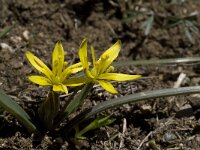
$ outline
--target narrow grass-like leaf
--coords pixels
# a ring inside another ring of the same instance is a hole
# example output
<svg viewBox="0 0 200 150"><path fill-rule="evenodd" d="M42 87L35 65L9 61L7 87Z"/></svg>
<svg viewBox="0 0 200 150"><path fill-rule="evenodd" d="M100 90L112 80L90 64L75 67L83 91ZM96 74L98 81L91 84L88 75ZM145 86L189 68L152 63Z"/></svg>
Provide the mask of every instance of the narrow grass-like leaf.
<svg viewBox="0 0 200 150"><path fill-rule="evenodd" d="M84 134L87 132L101 127L104 126L108 125L114 122L116 119L112 118L109 118L112 116L105 116L107 117L99 118L98 118L93 121L85 127L80 131L76 129L76 131L75 138L80 139L88 139L85 137L83 137L83 133Z"/></svg>
<svg viewBox="0 0 200 150"><path fill-rule="evenodd" d="M65 136L74 128L83 121L88 119L92 116L97 114L97 113L116 107L114 108L122 106L124 104L136 102L146 100L153 99L151 100L156 100L156 98L163 97L173 96L182 95L192 94L196 93L200 93L200 86L194 86L192 87L188 87L174 88L157 90L144 92L139 93L135 94L128 95L123 97L121 97L114 99L109 100L98 104L90 109L88 109L83 112L74 118L64 127L60 130L66 135L63 136Z"/></svg>
<svg viewBox="0 0 200 150"><path fill-rule="evenodd" d="M185 34L192 44L193 42L194 44L194 40L192 35L195 34L198 36L199 34L199 30L190 20L186 20L184 21L185 25L184 30Z"/></svg>
<svg viewBox="0 0 200 150"><path fill-rule="evenodd" d="M64 112L64 114L68 115L74 111L81 103L86 97L90 91L92 89L93 85L91 82L90 84L86 84L78 94L77 92L77 96L76 94L73 100L72 100L66 108Z"/></svg>
<svg viewBox="0 0 200 150"><path fill-rule="evenodd" d="M59 96L56 92L52 91L51 91L46 98L46 99L40 106L38 110L38 113L40 118L44 124L44 125L47 129L52 130L54 122L54 120L56 116L58 113L60 106L60 100Z"/></svg>
<svg viewBox="0 0 200 150"><path fill-rule="evenodd" d="M132 20L136 17L141 16L139 15L144 15L144 13L140 11L133 10L127 11L123 14L126 14L125 18L124 16L122 20L124 22L128 22Z"/></svg>
<svg viewBox="0 0 200 150"><path fill-rule="evenodd" d="M15 23L14 25L7 27L1 32L0 33L0 40L2 38L15 27Z"/></svg>
<svg viewBox="0 0 200 150"><path fill-rule="evenodd" d="M144 60L128 61L119 61L112 63L113 66L117 68L122 67L134 65L134 66L139 65L152 65L167 64L176 64L185 63L200 62L200 57L188 57L184 58L180 58L164 59L158 59ZM80 77L84 75L84 73L82 72L75 74L74 77Z"/></svg>
<svg viewBox="0 0 200 150"><path fill-rule="evenodd" d="M114 61L113 66L118 67L122 67L130 65L150 65L165 64L171 64L186 63L196 62L200 61L200 57L190 57L186 58L181 58L165 59L161 59L153 60L155 59L147 60L131 61L123 61L115 62Z"/></svg>
<svg viewBox="0 0 200 150"><path fill-rule="evenodd" d="M146 18L148 19L143 22L142 26L144 29L145 30L144 33L146 36L149 35L151 29L153 25L154 19L154 15L152 15L148 18Z"/></svg>
<svg viewBox="0 0 200 150"><path fill-rule="evenodd" d="M194 38L193 40L192 34L188 28L186 27L185 26L184 31L186 36L192 44L193 42L194 44Z"/></svg>
<svg viewBox="0 0 200 150"><path fill-rule="evenodd" d="M0 106L2 107L8 112L18 119L22 125L24 125L30 133L33 133L37 131L37 130L34 124L30 121L31 119L29 115L24 111L22 107L13 100L7 95L0 90Z"/></svg>
<svg viewBox="0 0 200 150"><path fill-rule="evenodd" d="M164 18L166 21L166 22L163 26L163 28L170 29L168 28L172 28L183 23L184 19L176 16L168 16Z"/></svg>

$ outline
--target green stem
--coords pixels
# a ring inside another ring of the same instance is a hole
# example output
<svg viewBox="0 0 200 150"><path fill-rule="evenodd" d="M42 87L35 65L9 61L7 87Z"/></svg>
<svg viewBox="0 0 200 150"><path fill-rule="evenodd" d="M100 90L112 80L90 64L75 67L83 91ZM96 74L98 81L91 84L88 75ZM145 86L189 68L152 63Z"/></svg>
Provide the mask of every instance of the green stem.
<svg viewBox="0 0 200 150"><path fill-rule="evenodd" d="M91 108L84 111L80 114L71 120L69 122L66 126L61 129L62 133L66 133L65 134L64 136L68 135L69 132L79 124L83 121L88 119L92 116L98 113L114 107L119 107L123 105L124 104L136 102L146 100L152 99L156 100L155 98L172 96L183 95L189 94L200 93L200 86L195 86L191 87L188 87L174 88L157 90L144 92L139 93L125 96L103 102Z"/></svg>
<svg viewBox="0 0 200 150"><path fill-rule="evenodd" d="M67 114L65 112L66 109L70 103L73 99L74 97L80 89L81 88L76 88L74 92L73 91L72 95L69 96L67 101L66 102L64 106L58 115L55 119L54 124L54 128L56 128L67 116Z"/></svg>
<svg viewBox="0 0 200 150"><path fill-rule="evenodd" d="M93 83L88 83L90 84L86 84L82 89L81 92L77 94L74 98L69 104L66 108L64 112L64 114L67 114L68 115L72 113L81 103L86 97L92 88L93 87Z"/></svg>
<svg viewBox="0 0 200 150"><path fill-rule="evenodd" d="M92 88L93 87L93 83L89 83L84 86L80 92L81 93L76 93L80 90L78 88L69 98L69 102L66 103L64 107L59 116L55 119L54 123L54 127L58 126L64 119L68 117L68 115L72 113L82 102L86 97Z"/></svg>

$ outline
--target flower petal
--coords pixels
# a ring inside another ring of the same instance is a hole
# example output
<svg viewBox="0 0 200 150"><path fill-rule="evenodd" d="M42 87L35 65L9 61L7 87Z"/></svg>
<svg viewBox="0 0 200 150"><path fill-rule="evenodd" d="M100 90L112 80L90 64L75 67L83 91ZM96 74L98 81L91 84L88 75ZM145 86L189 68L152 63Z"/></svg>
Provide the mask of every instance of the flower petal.
<svg viewBox="0 0 200 150"><path fill-rule="evenodd" d="M94 48L95 47L91 46L91 52L92 58L93 66L95 66L96 59L95 54Z"/></svg>
<svg viewBox="0 0 200 150"><path fill-rule="evenodd" d="M84 67L79 67L71 69L73 71L70 73L74 74L84 69L82 68Z"/></svg>
<svg viewBox="0 0 200 150"><path fill-rule="evenodd" d="M74 64L68 67L68 68L73 69L73 68L82 67L82 63L80 62L75 64Z"/></svg>
<svg viewBox="0 0 200 150"><path fill-rule="evenodd" d="M67 95L68 91L68 90L66 86L61 84L62 85L53 85L53 91L58 92L65 92Z"/></svg>
<svg viewBox="0 0 200 150"><path fill-rule="evenodd" d="M132 75L117 73L104 73L106 74L102 74L97 78L99 79L108 80L123 81L132 80L142 77L139 75Z"/></svg>
<svg viewBox="0 0 200 150"><path fill-rule="evenodd" d="M82 70L83 68L81 63L76 63L78 64L75 64L67 68L62 72L60 76L60 80L61 82L65 80L67 78L72 74L74 74ZM81 67L78 67L79 66Z"/></svg>
<svg viewBox="0 0 200 150"><path fill-rule="evenodd" d="M99 74L103 73L111 64L117 57L120 51L121 47L121 41L117 41L114 45L107 50L101 55L99 60L96 62L99 62L100 69L98 70L100 70Z"/></svg>
<svg viewBox="0 0 200 150"><path fill-rule="evenodd" d="M60 41L58 41L55 46L54 49L52 56L52 70L55 76L60 75L63 69L64 61L64 50Z"/></svg>
<svg viewBox="0 0 200 150"><path fill-rule="evenodd" d="M107 91L113 94L117 94L118 93L111 83L108 82L103 80L97 80L97 81L102 87L103 88Z"/></svg>
<svg viewBox="0 0 200 150"><path fill-rule="evenodd" d="M34 67L39 71L44 74L50 79L53 77L53 74L51 70L38 58L31 53L32 52L26 51L26 56L33 67Z"/></svg>
<svg viewBox="0 0 200 150"><path fill-rule="evenodd" d="M28 79L33 82L39 85L43 85L41 86L47 85L51 85L51 81L47 78L40 76L29 76Z"/></svg>
<svg viewBox="0 0 200 150"><path fill-rule="evenodd" d="M72 69L67 68L61 73L60 78L60 80L61 82L65 80L67 78L72 74Z"/></svg>
<svg viewBox="0 0 200 150"><path fill-rule="evenodd" d="M84 39L81 44L79 48L79 57L82 64L83 68L84 69L88 70L89 66L88 64L87 49L87 39Z"/></svg>
<svg viewBox="0 0 200 150"><path fill-rule="evenodd" d="M73 74L78 72L82 70L83 70L82 64L80 63L81 62L74 64L68 67L68 69L69 69L73 70L70 72Z"/></svg>

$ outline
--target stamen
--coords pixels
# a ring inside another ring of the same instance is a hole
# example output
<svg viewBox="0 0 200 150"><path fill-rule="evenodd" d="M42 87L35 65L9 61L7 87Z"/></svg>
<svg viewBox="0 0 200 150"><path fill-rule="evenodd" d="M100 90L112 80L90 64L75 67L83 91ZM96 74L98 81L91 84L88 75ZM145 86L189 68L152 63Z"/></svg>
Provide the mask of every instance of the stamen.
<svg viewBox="0 0 200 150"><path fill-rule="evenodd" d="M63 67L63 68L67 68L66 67L68 64L68 62L64 62Z"/></svg>

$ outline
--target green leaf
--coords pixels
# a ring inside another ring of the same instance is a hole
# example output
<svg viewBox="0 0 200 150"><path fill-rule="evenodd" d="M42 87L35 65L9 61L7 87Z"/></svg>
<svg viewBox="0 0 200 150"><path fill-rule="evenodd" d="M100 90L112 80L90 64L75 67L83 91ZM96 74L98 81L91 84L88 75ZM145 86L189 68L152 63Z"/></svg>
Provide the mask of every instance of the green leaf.
<svg viewBox="0 0 200 150"><path fill-rule="evenodd" d="M73 94L69 97L69 100L65 105L58 115L59 116L56 116L54 124L55 127L59 125L61 121L62 122L65 118L67 118L69 114L70 114L77 109L86 97L92 88L93 87L93 83L89 83L82 87L81 91L79 92L77 91L81 90L79 88L75 90Z"/></svg>
<svg viewBox="0 0 200 150"><path fill-rule="evenodd" d="M144 15L144 13L140 11L132 10L128 10L130 11L127 11L123 14L127 15L123 17L122 21L124 22L128 22L141 15Z"/></svg>
<svg viewBox="0 0 200 150"><path fill-rule="evenodd" d="M113 62L112 65L117 68L122 67L134 65L134 66L139 65L152 65L169 64L176 64L185 63L200 62L200 57L188 57L184 58L179 58L163 59L157 59L143 60L125 61L121 61ZM82 72L80 72L73 76L74 77L80 77L84 75L84 73Z"/></svg>
<svg viewBox="0 0 200 150"><path fill-rule="evenodd" d="M60 100L59 96L56 92L52 91L51 90L45 100L41 105L38 110L38 113L40 118L44 124L44 125L48 130L52 130L53 129L54 121L55 118L58 113L60 106Z"/></svg>
<svg viewBox="0 0 200 150"><path fill-rule="evenodd" d="M66 108L64 112L64 113L68 115L74 111L83 101L86 97L90 91L92 89L93 85L92 83L88 83L90 84L86 84L78 94L77 92L77 96L76 94L73 100L72 100Z"/></svg>
<svg viewBox="0 0 200 150"><path fill-rule="evenodd" d="M192 34L188 28L186 27L185 26L184 31L186 36L192 44L193 42L194 44L194 38L193 40Z"/></svg>
<svg viewBox="0 0 200 150"><path fill-rule="evenodd" d="M83 137L83 133L84 134L89 131L99 128L103 126L104 126L108 125L112 123L117 119L111 118L110 117L112 116L105 116L107 117L99 118L98 118L93 121L88 125L80 131L79 130L78 128L76 131L75 138L80 139L85 139L87 138Z"/></svg>
<svg viewBox="0 0 200 150"><path fill-rule="evenodd" d="M184 18L183 18L176 16L168 16L164 17L160 16L157 16L157 18L162 18L163 22L162 25L163 23L162 27L166 29L172 28L176 26L180 25L184 23Z"/></svg>
<svg viewBox="0 0 200 150"><path fill-rule="evenodd" d="M15 23L14 25L7 27L1 32L0 33L0 40L2 38L15 27Z"/></svg>
<svg viewBox="0 0 200 150"><path fill-rule="evenodd" d="M186 58L180 58L164 59L155 59L147 60L131 61L122 61L114 62L113 65L115 67L122 67L132 65L150 65L165 64L172 64L185 63L198 62L200 61L200 57L188 57Z"/></svg>
<svg viewBox="0 0 200 150"><path fill-rule="evenodd" d="M149 35L151 29L153 25L154 19L154 15L151 15L147 20L143 22L142 26L145 30L145 32L144 32L146 36Z"/></svg>
<svg viewBox="0 0 200 150"><path fill-rule="evenodd" d="M37 130L34 124L30 121L31 119L30 117L19 104L18 104L7 95L0 90L0 106L2 107L8 112L18 119L22 125L24 125L30 133L33 133L37 131Z"/></svg>
<svg viewBox="0 0 200 150"><path fill-rule="evenodd" d="M123 105L124 104L136 102L146 100L153 99L151 100L156 100L156 98L163 97L171 96L184 95L189 94L200 93L200 86L194 86L192 87L188 87L174 88L157 90L144 92L129 95L122 97L105 101L100 103L93 107L84 111L68 122L68 124L61 129L61 133L65 135L63 136L67 136L72 129L77 127L81 122L90 118L91 116L96 115L96 114L109 109L119 107Z"/></svg>

